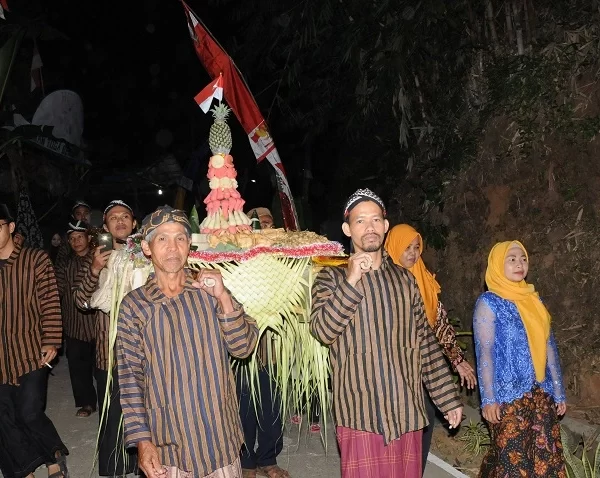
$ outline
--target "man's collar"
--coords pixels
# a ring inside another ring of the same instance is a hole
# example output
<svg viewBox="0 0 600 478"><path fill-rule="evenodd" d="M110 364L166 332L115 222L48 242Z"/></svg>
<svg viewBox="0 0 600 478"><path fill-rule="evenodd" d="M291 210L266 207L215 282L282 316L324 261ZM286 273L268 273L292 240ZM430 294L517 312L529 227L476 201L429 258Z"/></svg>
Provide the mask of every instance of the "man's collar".
<svg viewBox="0 0 600 478"><path fill-rule="evenodd" d="M167 297L158 285L155 273L152 273L149 277L147 282L145 286L149 299L154 302L159 302L163 301L167 299ZM188 290L197 290L192 284L194 281L191 271L189 269L185 269L186 275L186 280L184 284L182 292Z"/></svg>
<svg viewBox="0 0 600 478"><path fill-rule="evenodd" d="M90 248L88 248L88 250L85 254L81 255L77 254L76 252L72 250L71 253L72 256L81 260L82 260L93 254L93 250Z"/></svg>
<svg viewBox="0 0 600 478"><path fill-rule="evenodd" d="M389 255L385 249L383 249L382 256L382 260L381 264L380 269L384 271L388 269L390 265L391 261Z"/></svg>
<svg viewBox="0 0 600 478"><path fill-rule="evenodd" d="M6 260L6 265L10 265L11 264L15 261L19 254L23 246L22 242L14 242L13 240L13 250L9 256Z"/></svg>

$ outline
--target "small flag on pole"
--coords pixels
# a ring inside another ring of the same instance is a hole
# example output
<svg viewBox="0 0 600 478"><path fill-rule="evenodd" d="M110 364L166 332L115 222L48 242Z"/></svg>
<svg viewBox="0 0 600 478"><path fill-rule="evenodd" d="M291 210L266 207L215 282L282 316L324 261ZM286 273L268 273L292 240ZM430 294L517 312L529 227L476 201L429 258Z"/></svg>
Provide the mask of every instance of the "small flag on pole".
<svg viewBox="0 0 600 478"><path fill-rule="evenodd" d="M208 112L212 103L213 99L220 101L222 101L223 95L223 76L219 74L219 77L208 85L199 93L194 98L197 103L205 114Z"/></svg>
<svg viewBox="0 0 600 478"><path fill-rule="evenodd" d="M9 11L7 0L0 0L0 18L5 19L4 11Z"/></svg>
<svg viewBox="0 0 600 478"><path fill-rule="evenodd" d="M37 47L37 42L34 41L33 55L32 59L31 68L31 74L30 91L33 92L36 88L41 87L43 88L43 82L41 70L43 66L42 60Z"/></svg>

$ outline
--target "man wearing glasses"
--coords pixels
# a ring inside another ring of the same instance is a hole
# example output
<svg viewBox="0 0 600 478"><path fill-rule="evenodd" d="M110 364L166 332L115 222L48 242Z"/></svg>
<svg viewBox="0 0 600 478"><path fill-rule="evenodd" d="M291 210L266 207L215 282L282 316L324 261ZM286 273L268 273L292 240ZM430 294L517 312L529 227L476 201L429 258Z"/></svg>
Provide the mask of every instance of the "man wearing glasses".
<svg viewBox="0 0 600 478"><path fill-rule="evenodd" d="M0 203L0 352L0 435L0 468L5 477L17 476L30 478L37 467L46 463L49 477L67 478L66 457L68 451L62 442L53 424L44 412L47 390L47 375L50 363L56 356L62 340L62 323L58 289L53 266L47 253L41 250L24 247L13 239L15 223L6 205Z"/></svg>

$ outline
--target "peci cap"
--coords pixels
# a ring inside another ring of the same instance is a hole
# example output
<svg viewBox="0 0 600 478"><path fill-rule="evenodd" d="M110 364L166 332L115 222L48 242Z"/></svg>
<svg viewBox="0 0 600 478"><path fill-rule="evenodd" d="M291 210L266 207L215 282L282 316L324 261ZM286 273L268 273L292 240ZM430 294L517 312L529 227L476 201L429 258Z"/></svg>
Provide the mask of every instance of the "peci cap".
<svg viewBox="0 0 600 478"><path fill-rule="evenodd" d="M90 205L86 202L82 200L76 200L71 210L73 212L79 207L85 207L89 210L91 210L92 209Z"/></svg>
<svg viewBox="0 0 600 478"><path fill-rule="evenodd" d="M67 236L74 232L88 232L89 228L89 226L86 222L82 221L72 221L68 223L67 232L66 231Z"/></svg>
<svg viewBox="0 0 600 478"><path fill-rule="evenodd" d="M105 217L106 215L110 210L111 209L117 206L121 206L124 207L130 211L134 217L134 213L132 208L123 201L118 199L110 201L110 202L105 209L103 213Z"/></svg>
<svg viewBox="0 0 600 478"><path fill-rule="evenodd" d="M346 203L344 207L344 211L343 213L344 219L347 219L350 212L356 205L362 202L366 201L370 201L374 202L379 205L382 210L384 218L386 215L386 210L385 205L382 199L369 189L365 188L366 189L359 189L354 193L350 197Z"/></svg>

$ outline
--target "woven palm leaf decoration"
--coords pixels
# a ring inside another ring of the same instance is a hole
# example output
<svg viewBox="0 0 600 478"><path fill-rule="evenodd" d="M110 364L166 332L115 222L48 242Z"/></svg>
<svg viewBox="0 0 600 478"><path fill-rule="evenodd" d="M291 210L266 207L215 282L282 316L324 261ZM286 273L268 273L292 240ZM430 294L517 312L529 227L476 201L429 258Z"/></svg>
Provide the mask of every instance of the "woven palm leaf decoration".
<svg viewBox="0 0 600 478"><path fill-rule="evenodd" d="M272 392L282 394L282 414L300 413L309 408L316 397L319 401L321 417L329 410L328 378L329 369L328 348L319 343L310 333L309 324L311 305L311 289L314 277L310 258L296 258L266 254L261 254L245 262L208 263L190 261L191 269L213 268L221 271L224 284L244 307L246 313L255 319L259 328L259 340L265 335L268 342L266 367L277 384L278 390ZM240 368L257 403L260 399L260 389L256 384L260 362L256 351L246 360L234 360L234 368ZM323 427L323 438L326 431Z"/></svg>

